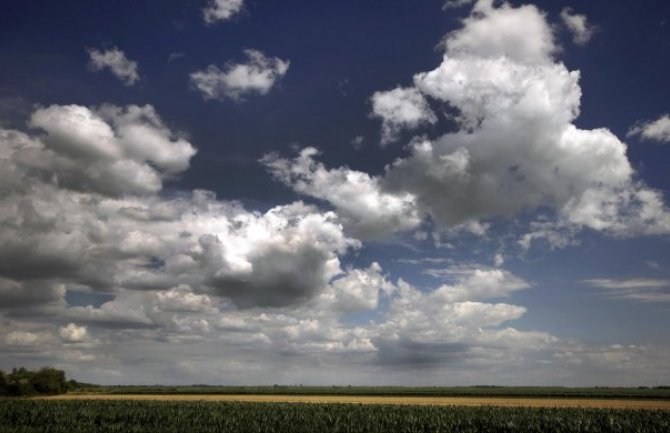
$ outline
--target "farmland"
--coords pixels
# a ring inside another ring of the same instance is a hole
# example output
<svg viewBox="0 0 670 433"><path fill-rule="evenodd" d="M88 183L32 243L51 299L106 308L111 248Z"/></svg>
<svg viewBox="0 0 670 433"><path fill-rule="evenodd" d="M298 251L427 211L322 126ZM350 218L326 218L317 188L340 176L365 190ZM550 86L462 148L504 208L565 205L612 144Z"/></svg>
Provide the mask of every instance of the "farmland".
<svg viewBox="0 0 670 433"><path fill-rule="evenodd" d="M302 395L335 396L339 395L354 396L451 397L483 397L546 398L557 399L561 398L614 399L670 400L670 387L581 387L477 386L453 386L413 387L391 386L286 386L282 385L266 386L227 386L205 385L174 386L164 385L130 385L106 386L87 384L80 384L76 389L77 394L157 395Z"/></svg>
<svg viewBox="0 0 670 433"><path fill-rule="evenodd" d="M670 411L573 408L507 408L492 406L467 407L423 405L257 403L247 402L139 400L48 400L6 399L0 401L0 433L29 432L167 432L428 432L631 432L670 432Z"/></svg>
<svg viewBox="0 0 670 433"><path fill-rule="evenodd" d="M658 399L654 400L601 398L542 398L491 396L428 396L398 395L368 395L344 394L326 395L304 394L67 394L41 398L51 400L95 400L166 401L246 402L251 403L267 403L360 404L409 405L465 406L537 407L558 408L649 409L670 410L670 401Z"/></svg>

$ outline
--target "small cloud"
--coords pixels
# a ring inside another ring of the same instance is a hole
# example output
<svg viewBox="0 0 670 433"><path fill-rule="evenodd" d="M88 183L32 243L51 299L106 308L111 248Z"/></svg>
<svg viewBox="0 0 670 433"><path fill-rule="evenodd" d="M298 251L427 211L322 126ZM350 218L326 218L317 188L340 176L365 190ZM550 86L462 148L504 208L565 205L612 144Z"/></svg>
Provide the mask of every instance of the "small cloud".
<svg viewBox="0 0 670 433"><path fill-rule="evenodd" d="M87 49L90 59L89 64L89 68L96 72L100 71L104 69L108 69L120 80L127 86L133 85L139 78L137 62L128 59L124 52L115 47L106 51L102 51L95 49Z"/></svg>
<svg viewBox="0 0 670 433"><path fill-rule="evenodd" d="M206 24L212 24L221 21L228 21L242 10L243 6L244 0L211 0L203 11L203 17Z"/></svg>
<svg viewBox="0 0 670 433"><path fill-rule="evenodd" d="M434 264L453 263L453 259L446 258L440 257L424 257L426 258L412 259L400 259L396 260L398 263L414 265Z"/></svg>
<svg viewBox="0 0 670 433"><path fill-rule="evenodd" d="M436 278L448 281L438 289L442 297L452 302L460 302L481 299L506 297L517 291L532 287L528 282L503 269L491 268L478 265L472 266L457 266L442 268L425 269L422 273Z"/></svg>
<svg viewBox="0 0 670 433"><path fill-rule="evenodd" d="M503 254L499 253L496 253L494 257L494 266L496 267L500 267L504 264L505 260Z"/></svg>
<svg viewBox="0 0 670 433"><path fill-rule="evenodd" d="M89 337L86 326L78 326L74 323L70 323L65 326L61 326L59 329L59 334L61 338L64 342L71 343L78 343L86 341Z"/></svg>
<svg viewBox="0 0 670 433"><path fill-rule="evenodd" d="M228 98L238 101L242 100L245 95L255 93L263 95L267 94L277 81L285 75L291 62L275 57L271 58L256 50L248 49L244 51L248 59L248 63L230 64L223 71L214 65L210 65L204 70L198 71L190 74L191 82L199 92L203 95L204 99L221 99Z"/></svg>
<svg viewBox="0 0 670 433"><path fill-rule="evenodd" d="M585 15L575 13L571 8L567 7L561 11L560 15L564 24L572 34L573 38L573 42L579 45L584 45L589 42L596 30L596 27L589 24Z"/></svg>
<svg viewBox="0 0 670 433"><path fill-rule="evenodd" d="M351 143L356 150L360 150L362 147L365 140L365 139L362 135L358 135L351 140Z"/></svg>
<svg viewBox="0 0 670 433"><path fill-rule="evenodd" d="M644 262L646 266L650 268L658 271L662 270L662 266L657 262L652 260L647 260Z"/></svg>
<svg viewBox="0 0 670 433"><path fill-rule="evenodd" d="M429 236L429 233L426 231L422 230L418 230L413 234L413 238L418 241L424 241L428 240Z"/></svg>
<svg viewBox="0 0 670 433"><path fill-rule="evenodd" d="M348 78L343 78L345 79L339 79L335 80L335 84L337 89L341 96L345 97L348 95L349 91L348 91L350 83Z"/></svg>
<svg viewBox="0 0 670 433"><path fill-rule="evenodd" d="M525 254L529 251L533 244L539 241L543 241L551 250L562 249L571 246L579 245L579 241L576 237L576 232L574 227L541 220L531 222L529 231L521 236L517 242Z"/></svg>
<svg viewBox="0 0 670 433"><path fill-rule="evenodd" d="M182 52L173 52L169 54L168 58L168 62L171 63L180 59L184 57L184 53Z"/></svg>
<svg viewBox="0 0 670 433"><path fill-rule="evenodd" d="M457 8L470 4L474 2L474 0L448 0L442 5L442 10L452 9L453 8Z"/></svg>
<svg viewBox="0 0 670 433"><path fill-rule="evenodd" d="M650 140L660 142L670 142L670 114L666 114L653 121L638 121L634 126L629 129L627 136L639 136L644 140Z"/></svg>
<svg viewBox="0 0 670 433"><path fill-rule="evenodd" d="M382 137L381 144L384 145L397 140L401 131L414 129L425 124L433 124L437 122L437 117L430 108L426 99L416 88L406 88L398 87L388 91L381 91L375 92L371 98L372 106L372 111L371 116L382 119Z"/></svg>

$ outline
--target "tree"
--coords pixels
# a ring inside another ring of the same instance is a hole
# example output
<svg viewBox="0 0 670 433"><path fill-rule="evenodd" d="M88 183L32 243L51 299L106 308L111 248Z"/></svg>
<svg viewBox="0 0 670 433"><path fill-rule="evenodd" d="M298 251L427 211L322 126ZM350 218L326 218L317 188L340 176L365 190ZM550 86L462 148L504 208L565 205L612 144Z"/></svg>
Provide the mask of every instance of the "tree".
<svg viewBox="0 0 670 433"><path fill-rule="evenodd" d="M46 367L34 373L30 381L38 394L57 394L65 392L67 389L67 384L64 371Z"/></svg>
<svg viewBox="0 0 670 433"><path fill-rule="evenodd" d="M64 371L46 367L35 372L23 368L14 368L10 374L5 377L5 385L6 395L17 396L21 396L39 394L59 394L67 391L67 383Z"/></svg>
<svg viewBox="0 0 670 433"><path fill-rule="evenodd" d="M7 380L4 371L0 370L0 395L6 395L7 393Z"/></svg>

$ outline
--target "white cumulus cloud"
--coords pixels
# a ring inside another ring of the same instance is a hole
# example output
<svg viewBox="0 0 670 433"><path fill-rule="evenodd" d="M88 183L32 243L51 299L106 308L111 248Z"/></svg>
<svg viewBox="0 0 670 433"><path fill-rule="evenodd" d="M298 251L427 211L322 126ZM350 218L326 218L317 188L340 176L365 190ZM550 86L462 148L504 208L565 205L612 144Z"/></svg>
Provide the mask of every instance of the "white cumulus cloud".
<svg viewBox="0 0 670 433"><path fill-rule="evenodd" d="M434 272L435 270L427 270L426 273L453 280L452 283L442 285L435 291L435 295L452 302L467 300L471 300L506 297L516 291L526 289L531 287L529 283L520 278L515 276L507 271L500 269L492 269L480 267L462 267L464 268L455 267L441 270L443 272Z"/></svg>
<svg viewBox="0 0 670 433"><path fill-rule="evenodd" d="M153 193L161 189L163 181L181 173L188 168L190 159L197 152L188 141L168 129L150 105L142 106L133 105L123 108L110 105L104 105L96 109L76 105L54 106L37 109L30 118L30 125L46 133L35 139L16 131L0 130L0 137L12 161L27 173L64 188L95 192L112 195Z"/></svg>
<svg viewBox="0 0 670 433"><path fill-rule="evenodd" d="M651 140L661 142L670 142L670 114L664 114L657 119L652 121L642 121L631 127L628 133L629 136L633 136L637 135L646 140Z"/></svg>
<svg viewBox="0 0 670 433"><path fill-rule="evenodd" d="M382 119L382 145L396 140L400 132L404 129L413 129L423 124L431 124L436 123L437 119L423 95L417 90L413 88L404 88L399 87L385 92L375 92L371 98L372 104L372 116Z"/></svg>
<svg viewBox="0 0 670 433"><path fill-rule="evenodd" d="M212 24L221 21L226 21L230 19L241 11L244 4L244 0L209 0L208 4L203 10L203 18L207 24Z"/></svg>
<svg viewBox="0 0 670 433"><path fill-rule="evenodd" d="M570 235L585 227L618 235L667 233L670 229L670 218L661 193L634 179L635 174L626 155L627 146L606 128L587 130L578 128L574 123L579 114L581 94L579 71L570 71L553 56L558 51L553 31L544 14L534 6L513 7L505 2L496 8L491 0L479 0L470 16L464 19L462 28L448 34L444 41L445 53L441 64L433 70L414 75L414 86L375 94L373 101L386 101L377 112L384 120L388 131L394 134L399 126L408 127L431 121L433 114L427 106L427 99L436 100L456 111L452 116L459 128L433 138L417 137L408 144L409 155L398 158L387 166L382 176L372 176L346 168L329 169L314 161L315 149L305 149L297 159L289 160L272 155L263 160L277 178L297 192L327 201L334 207L352 233L369 238L415 228L427 214L439 228L466 227L485 228L479 220L496 217L513 218L542 208L554 210L555 221L540 222L519 242L527 250L534 239L546 239L555 247L572 244Z"/></svg>
<svg viewBox="0 0 670 433"><path fill-rule="evenodd" d="M579 113L581 91L578 72L569 70L553 56L557 50L552 30L543 13L533 6L512 7L507 3L495 8L489 0L479 0L462 28L449 34L444 42L445 54L441 65L432 71L416 74L414 80L416 88L429 97L448 104L459 112L456 118L462 128L433 139L416 140L410 145L411 155L397 160L387 168L382 184L387 190L410 193L416 197L418 207L444 226L458 225L473 220L495 216L511 217L544 206L554 207L559 217L573 224L616 233L663 232L667 227L667 212L658 193L634 181L632 168L626 156L626 145L607 129L582 130L573 124Z"/></svg>
<svg viewBox="0 0 670 433"><path fill-rule="evenodd" d="M339 257L360 246L360 241L345 235L337 215L300 202L277 206L263 213L249 211L237 203L217 200L214 194L204 191L183 193L171 198L161 197L162 181L186 169L195 150L190 143L172 133L162 122L151 106L103 107L95 109L74 105L53 106L34 111L30 124L46 133L37 137L11 130L0 130L0 164L4 187L0 200L0 218L14 223L0 225L0 295L10 308L29 304L46 306L63 305L64 286L104 292L119 290L162 290L152 302L161 311L209 311L211 296L222 297L242 307L286 305L307 300L319 294L333 278L341 274Z"/></svg>
<svg viewBox="0 0 670 433"><path fill-rule="evenodd" d="M379 305L380 294L390 294L396 289L382 274L382 268L378 263L374 262L366 269L351 269L344 276L333 281L321 296L321 300L326 304L331 304L336 310L344 312L353 312L369 310L375 310Z"/></svg>
<svg viewBox="0 0 670 433"><path fill-rule="evenodd" d="M291 187L298 193L318 198L329 202L336 210L344 225L358 238L366 239L383 238L394 232L410 230L421 222L412 196L405 193L389 193L382 190L379 180L365 173L345 168L329 170L313 159L319 152L313 148L304 148L294 160L282 158L275 154L268 154L261 160L278 180Z"/></svg>
<svg viewBox="0 0 670 433"><path fill-rule="evenodd" d="M207 99L223 99L228 98L239 101L249 94L255 94L265 95L287 72L290 64L289 60L283 60L277 57L267 57L261 51L248 49L244 51L248 59L247 63L229 64L222 70L214 65L209 65L206 69L191 73L190 78L192 85Z"/></svg>
<svg viewBox="0 0 670 433"><path fill-rule="evenodd" d="M86 341L89 337L88 332L86 326L79 326L74 323L70 323L66 325L59 328L59 334L62 340L68 343L78 343Z"/></svg>

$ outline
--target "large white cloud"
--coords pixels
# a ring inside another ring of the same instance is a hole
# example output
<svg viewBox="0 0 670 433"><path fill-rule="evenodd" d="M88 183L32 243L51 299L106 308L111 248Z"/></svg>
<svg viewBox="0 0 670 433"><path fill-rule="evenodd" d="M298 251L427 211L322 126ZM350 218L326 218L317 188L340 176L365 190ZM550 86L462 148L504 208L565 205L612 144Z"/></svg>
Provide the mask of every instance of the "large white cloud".
<svg viewBox="0 0 670 433"><path fill-rule="evenodd" d="M45 131L44 135L38 138L32 138L21 132L2 130L0 136L6 157L23 170L27 175L40 177L45 182L65 188L102 193L107 195L146 194L155 193L161 189L163 181L189 168L189 161L196 151L188 141L168 129L150 105L140 107L132 105L125 108L108 105L93 109L77 105L55 106L37 109L30 118L29 126Z"/></svg>
<svg viewBox="0 0 670 433"><path fill-rule="evenodd" d="M282 305L306 299L318 293L340 270L338 255L359 244L345 236L333 213L320 213L314 208L299 203L275 208L263 214L249 212L236 205L217 201L211 196L196 194L191 197L169 201L138 199L101 199L81 194L50 190L43 194L30 196L31 205L24 205L25 201L14 204L14 198L3 201L3 213L18 223L0 230L3 246L0 250L4 263L0 268L4 276L13 279L55 279L88 286L96 290L109 290L115 287L142 289L166 289L177 283L189 284L232 299L241 305ZM6 295L17 298L10 289ZM152 266L152 260L160 265Z"/></svg>
<svg viewBox="0 0 670 433"><path fill-rule="evenodd" d="M298 193L328 201L334 208L346 228L358 238L367 239L383 238L394 232L408 230L418 226L420 220L413 197L406 193L387 193L382 190L378 179L362 172L344 168L329 170L322 164L314 160L314 156L319 155L315 148L306 148L301 150L298 156L291 160L272 154L267 155L261 160L279 181L291 187Z"/></svg>
<svg viewBox="0 0 670 433"><path fill-rule="evenodd" d="M299 201L258 212L200 190L162 195L162 183L186 170L195 151L191 144L166 126L151 107L104 107L54 106L37 110L29 121L35 132L0 130L0 242L0 351L4 362L54 364L75 372L77 380L159 382L170 376L181 382L216 380L224 376L237 383L352 383L361 382L434 383L447 377L454 383L510 383L510 375L523 373L530 383L544 384L548 369L575 384L575 372L617 371L621 364L646 384L667 376L667 350L627 345L595 346L566 341L544 332L515 329L512 323L527 311L515 302L514 294L536 285L502 268L503 260L495 260L498 267L450 265L430 273L446 280L434 288L417 287L401 280L392 282L377 262L356 269L339 263L347 253L362 246L358 239L378 239L419 227L427 213L442 228L465 224L484 232L487 225L477 220L500 215L513 217L527 210L551 208L558 218L536 219L523 243L542 237L559 247L571 242L565 237L582 226L619 233L668 233L670 222L661 195L634 181L623 143L606 130L580 130L573 124L579 110L579 75L556 61L552 30L536 7L493 7L491 1L479 1L462 29L447 36L445 57L437 69L416 75L413 85L401 91L454 108L458 130L411 141L408 154L389 165L381 177L346 168L329 169L315 160L316 150L307 147L293 160L271 154L262 159L273 175L299 193L329 203L332 212ZM627 286L652 282L599 280L591 285L623 287L616 294L633 293ZM664 293L656 285L634 290L646 298ZM402 128L421 128L431 121L404 122ZM424 261L432 266L451 262L443 257Z"/></svg>
<svg viewBox="0 0 670 433"><path fill-rule="evenodd" d="M252 339L259 341L265 347L288 353L321 356L346 353L348 357L359 356L358 363L408 368L443 367L455 363L481 362L490 353L502 354L511 351L528 354L546 349L559 340L547 333L520 331L510 327L500 328L503 323L520 318L526 311L524 307L503 303L486 303L478 300L507 296L514 291L529 288L528 283L506 271L473 266L453 269L454 284L423 291L401 280L394 284L387 280L378 264L374 263L366 270L349 270L345 275L331 283L319 296L304 304L277 312L253 309L223 312L216 328L233 334L227 337L236 342ZM363 324L352 324L342 319L347 313L376 312L375 319Z"/></svg>
<svg viewBox="0 0 670 433"><path fill-rule="evenodd" d="M124 108L105 106L95 110L79 106L52 106L36 110L30 121L31 126L46 131L45 135L33 137L21 132L5 130L0 131L0 164L7 179L0 196L0 217L11 223L0 226L0 258L1 296L14 305L62 302L64 287L86 287L91 290L112 291L121 289L166 290L180 284L197 291L225 297L242 306L291 304L313 298L341 271L339 257L360 243L345 235L336 215L299 202L274 208L264 213L248 211L236 203L217 200L211 192L197 191L168 199L158 195L164 180L186 169L195 150L192 145L169 130L150 106ZM185 304L206 300L180 292L165 292L160 299L161 305L176 309L196 308Z"/></svg>
<svg viewBox="0 0 670 433"><path fill-rule="evenodd" d="M307 149L295 161L267 158L265 162L289 183L304 182L305 194L319 196L331 185L342 183L343 189L334 188L329 200L337 212L324 212L300 202L275 207L263 213L248 211L239 204L216 199L212 193L197 191L168 199L155 193L111 195L72 183L63 184L17 158L17 148L38 147L45 161L60 157L112 161L128 154L142 161L146 154L130 153L121 141L132 135L124 129L133 109L108 108L94 111L80 107L52 107L33 116L33 123L49 133L40 138L13 131L3 131L1 164L21 180L8 186L1 197L3 218L14 223L0 228L0 245L3 310L18 320L7 326L5 349L17 353L61 345L57 358L66 366L93 362L108 366L118 365L119 358L132 366L133 345L174 344L219 344L262 361L261 352L335 361L351 356L361 365L446 365L455 349L463 360L479 359L476 348L503 351L533 350L551 336L495 327L521 316L526 309L515 305L483 303L481 299L502 297L529 286L526 282L500 269L474 268L452 270L452 282L426 293L404 282L390 283L377 262L364 269L341 268L340 257L361 244L344 233L342 222L364 234L380 234L372 228L372 221L384 221L383 233L415 226L420 222L412 201L381 191L375 178L354 171L329 171L311 159L315 151ZM70 306L66 294L109 293L114 298L97 305ZM179 170L181 166L157 152L152 167ZM346 316L374 312L378 319L364 324L348 323ZM23 317L26 313L51 318L58 324L29 325ZM110 342L122 337L129 351L111 350ZM346 179L354 179L357 188L349 191Z"/></svg>
<svg viewBox="0 0 670 433"><path fill-rule="evenodd" d="M573 224L618 233L645 233L664 232L667 228L667 214L660 194L633 181L633 171L626 156L626 145L607 129L582 130L572 124L578 115L581 95L578 71L570 71L553 57L557 50L551 28L543 14L533 6L512 7L507 3L495 8L491 1L481 0L475 6L471 15L463 21L464 27L448 35L444 42L445 54L441 65L432 71L416 74L414 80L416 88L426 95L457 109L460 128L435 139L419 139L410 144L411 156L397 160L388 167L382 185L393 192L409 192L416 197L418 206L445 227L494 216L513 216L542 207L553 208L559 217Z"/></svg>
<svg viewBox="0 0 670 433"><path fill-rule="evenodd" d="M500 7L496 8L493 0L478 0L473 9L471 15L463 20L463 27L447 35L444 41L446 52L445 57L471 56L484 59L509 58L512 62L525 64L540 63L545 63L548 55L552 54L557 48L554 44L552 30L548 25L543 14L534 6L526 5L516 8L504 3Z"/></svg>
<svg viewBox="0 0 670 433"><path fill-rule="evenodd" d="M412 156L395 161L387 170L386 183L391 189L409 191L417 196L419 204L438 221L447 226L496 215L512 216L539 206L551 206L559 210L595 190L624 188L630 180L632 170L625 156L625 145L607 130L580 130L570 123L578 116L581 93L578 83L579 73L569 71L551 55L556 51L551 30L543 15L533 6L495 8L488 1L480 1L471 16L465 19L463 28L450 34L445 41L446 51L442 64L433 71L417 74L414 78L417 88L430 97L446 102L458 110L461 130L446 134L435 140L420 140L411 145Z"/></svg>
<svg viewBox="0 0 670 433"><path fill-rule="evenodd" d="M204 265L205 284L215 288L215 292L229 297L242 306L256 305L279 306L310 298L323 289L328 282L340 272L338 254L344 254L349 247L357 246L357 242L345 237L334 213L320 213L314 208L298 203L275 208L262 215L235 215L231 222L231 227L223 228L214 235L205 235L199 238L200 247L199 258Z"/></svg>
<svg viewBox="0 0 670 433"><path fill-rule="evenodd" d="M287 72L291 62L275 57L271 58L256 50L246 49L245 54L248 59L248 63L230 64L223 71L214 65L209 65L206 69L190 73L190 79L195 88L202 94L205 99L223 99L228 98L239 101L249 94L255 94L265 95Z"/></svg>
<svg viewBox="0 0 670 433"><path fill-rule="evenodd" d="M388 281L382 274L382 268L378 263L374 262L366 269L350 269L345 275L333 281L321 295L319 300L327 308L333 308L338 311L345 312L354 312L377 309L382 295L389 295L395 291L395 286Z"/></svg>
<svg viewBox="0 0 670 433"><path fill-rule="evenodd" d="M521 215L532 215L538 208L553 214L554 222L538 221L544 227L524 236L521 241L526 250L534 239L546 238L555 246L570 245L569 235L584 227L618 235L667 233L670 228L670 216L660 193L635 180L633 170L626 156L627 146L606 128L587 130L578 128L574 123L579 114L581 94L578 71L569 71L555 56L559 49L554 40L554 33L544 14L534 6L513 7L505 2L496 8L491 0L479 0L463 23L463 27L448 34L443 43L445 53L441 64L433 70L416 74L413 87L375 93L373 101L387 101L374 112L384 120L383 135L394 134L401 128L418 128L434 119L425 98L439 101L439 105L446 105L458 128L433 138L421 135L409 142L409 156L398 158L387 166L384 175L376 177L345 168L328 169L312 160L317 151L308 149L292 161L276 157L266 157L265 162L277 178L298 192L330 202L357 236L379 237L391 232L412 229L427 215L441 229L463 226L480 228L478 221L494 217L515 218Z"/></svg>
<svg viewBox="0 0 670 433"><path fill-rule="evenodd" d="M103 51L96 49L88 49L90 59L89 66L93 71L99 71L104 69L108 69L120 80L128 87L136 83L139 79L138 67L137 62L131 60L127 58L124 52L115 47Z"/></svg>
<svg viewBox="0 0 670 433"><path fill-rule="evenodd" d="M435 367L441 365L457 365L484 361L481 356L508 356L510 351L519 354L543 350L558 342L556 338L547 333L537 332L522 332L510 327L500 328L506 322L517 319L527 311L524 307L503 303L486 303L478 300L506 296L511 292L529 287L528 283L509 273L500 270L473 267L466 269L453 269L454 282L430 291L423 291L400 280L396 293L391 298L385 317L371 331L371 339L378 351L378 361L383 364L401 365L406 368Z"/></svg>

